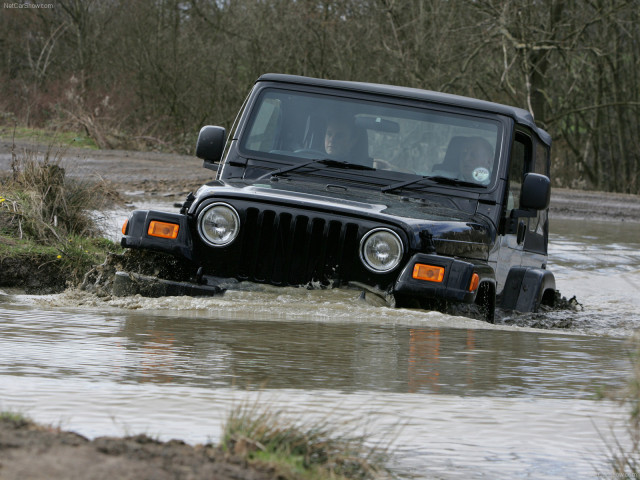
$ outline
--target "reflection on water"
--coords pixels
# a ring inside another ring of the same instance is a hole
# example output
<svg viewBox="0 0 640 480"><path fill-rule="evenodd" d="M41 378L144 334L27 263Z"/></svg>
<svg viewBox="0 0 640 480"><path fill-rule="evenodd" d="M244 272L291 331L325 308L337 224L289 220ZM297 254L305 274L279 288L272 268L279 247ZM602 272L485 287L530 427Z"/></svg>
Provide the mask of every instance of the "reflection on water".
<svg viewBox="0 0 640 480"><path fill-rule="evenodd" d="M625 438L621 428L627 414L615 403L593 400L599 390L623 387L629 370L629 337L640 324L640 235L635 227L590 225L563 223L552 236L549 267L555 272L561 294L576 297L584 307L583 311L545 313L542 318L563 320L569 327L562 330L533 329L535 315L517 317L521 326L498 325L432 312L375 307L358 301L358 291L343 290L321 291L241 285L242 289L216 298L99 298L79 291L44 297L0 295L0 407L24 410L38 421L60 423L88 436L144 432L166 439L177 437L192 442L217 441L224 418L234 405L246 401L281 407L297 418L330 418L339 426L346 419L360 420L373 441L393 442L397 466L406 478L581 478L593 476L596 468L607 473L606 443Z"/></svg>
<svg viewBox="0 0 640 480"><path fill-rule="evenodd" d="M599 387L622 387L628 369L625 339L553 334L516 329L447 328L428 325L433 316L419 316L422 325L381 322L377 319L343 322L227 319L201 314L160 315L147 312L84 312L69 309L43 310L31 305L4 304L0 309L0 408L22 408L39 420L60 423L88 436L144 432L166 439L178 437L191 442L218 441L221 425L232 406L246 401L285 410L295 417L318 418L343 426L346 418L364 424L372 442L388 443L394 438L395 466L406 478L510 478L515 472L527 472L537 478L581 478L607 463L598 428L611 440L610 426L619 434L624 415L616 404L591 400ZM313 308L313 304L298 304L298 308Z"/></svg>
<svg viewBox="0 0 640 480"><path fill-rule="evenodd" d="M129 383L166 383L213 388L250 385L276 389L295 388L309 390L326 388L348 392L364 390L404 393L435 393L451 395L510 396L591 399L601 386L621 386L629 364L625 339L523 332L517 330L459 329L374 324L361 322L355 324L343 323L232 320L153 316L142 314L104 317L69 312L52 318L48 311L9 306L0 310L0 370L14 375L69 379L73 377Z"/></svg>

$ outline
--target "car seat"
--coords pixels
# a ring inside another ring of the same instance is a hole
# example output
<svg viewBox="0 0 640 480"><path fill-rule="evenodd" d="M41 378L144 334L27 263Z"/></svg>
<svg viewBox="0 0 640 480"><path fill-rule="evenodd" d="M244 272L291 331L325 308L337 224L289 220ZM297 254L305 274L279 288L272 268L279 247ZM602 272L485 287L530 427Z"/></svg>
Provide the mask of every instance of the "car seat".
<svg viewBox="0 0 640 480"><path fill-rule="evenodd" d="M460 161L469 142L469 137L463 136L453 136L450 140L442 163L434 165L432 171L458 173L460 169Z"/></svg>
<svg viewBox="0 0 640 480"><path fill-rule="evenodd" d="M369 154L368 134L366 129L356 126L354 129L354 134L356 141L351 150L351 156L350 161L357 164L372 167L373 165L373 158Z"/></svg>

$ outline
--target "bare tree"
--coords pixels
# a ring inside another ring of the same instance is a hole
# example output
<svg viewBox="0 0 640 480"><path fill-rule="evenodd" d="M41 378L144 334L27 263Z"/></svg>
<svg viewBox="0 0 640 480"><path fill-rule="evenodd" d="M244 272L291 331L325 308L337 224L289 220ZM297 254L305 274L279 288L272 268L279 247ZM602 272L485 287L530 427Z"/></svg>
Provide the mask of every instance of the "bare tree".
<svg viewBox="0 0 640 480"><path fill-rule="evenodd" d="M640 193L640 17L640 0L335 0L135 0L60 0L55 9L32 12L5 11L0 19L0 75L7 94L0 102L0 108L33 123L66 120L87 130L102 145L136 146L141 138L147 146L191 150L199 127L207 122L230 126L253 81L264 72L277 72L413 86L482 98L527 108L552 135L555 141L553 176L557 185Z"/></svg>

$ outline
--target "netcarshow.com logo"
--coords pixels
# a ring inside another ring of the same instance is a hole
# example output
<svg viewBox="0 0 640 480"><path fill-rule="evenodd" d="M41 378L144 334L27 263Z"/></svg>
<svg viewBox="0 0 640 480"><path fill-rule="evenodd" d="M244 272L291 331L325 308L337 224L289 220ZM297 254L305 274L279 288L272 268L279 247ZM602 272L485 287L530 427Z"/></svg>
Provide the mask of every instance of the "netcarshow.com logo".
<svg viewBox="0 0 640 480"><path fill-rule="evenodd" d="M54 3L3 3L3 8L8 9L49 9L54 8Z"/></svg>

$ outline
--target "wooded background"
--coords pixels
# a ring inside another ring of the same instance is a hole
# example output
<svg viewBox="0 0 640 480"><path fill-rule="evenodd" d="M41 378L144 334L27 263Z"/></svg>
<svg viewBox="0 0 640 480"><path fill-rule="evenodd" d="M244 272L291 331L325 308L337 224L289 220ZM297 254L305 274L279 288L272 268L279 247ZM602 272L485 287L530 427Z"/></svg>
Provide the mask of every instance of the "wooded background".
<svg viewBox="0 0 640 480"><path fill-rule="evenodd" d="M229 127L253 83L263 73L272 72L410 86L485 99L528 109L553 138L552 173L554 185L640 194L640 0L124 0L36 0L40 2L53 1L53 8L1 8L0 13L0 112L3 122L35 127L83 129L103 148L150 148L192 153L199 128L207 123Z"/></svg>

